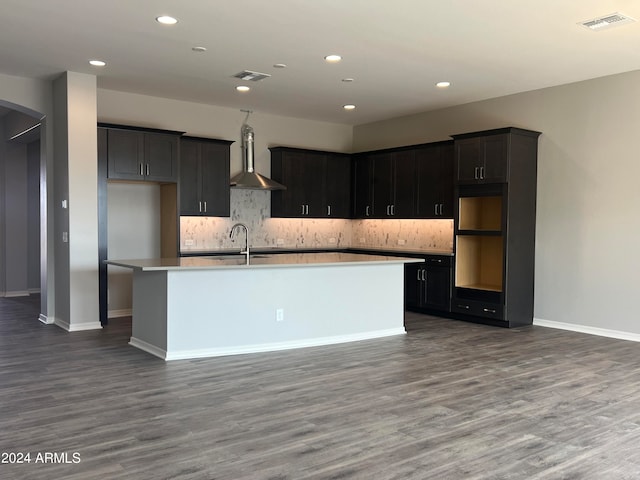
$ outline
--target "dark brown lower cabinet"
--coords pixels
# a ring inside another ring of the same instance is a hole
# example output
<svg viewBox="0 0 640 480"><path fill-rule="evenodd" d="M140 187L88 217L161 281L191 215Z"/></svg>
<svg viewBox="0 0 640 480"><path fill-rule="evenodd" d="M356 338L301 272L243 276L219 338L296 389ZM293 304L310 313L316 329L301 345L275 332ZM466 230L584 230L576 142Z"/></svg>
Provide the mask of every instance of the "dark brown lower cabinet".
<svg viewBox="0 0 640 480"><path fill-rule="evenodd" d="M405 264L405 305L407 309L421 311L450 312L451 286L451 257L443 255L428 255L423 263Z"/></svg>

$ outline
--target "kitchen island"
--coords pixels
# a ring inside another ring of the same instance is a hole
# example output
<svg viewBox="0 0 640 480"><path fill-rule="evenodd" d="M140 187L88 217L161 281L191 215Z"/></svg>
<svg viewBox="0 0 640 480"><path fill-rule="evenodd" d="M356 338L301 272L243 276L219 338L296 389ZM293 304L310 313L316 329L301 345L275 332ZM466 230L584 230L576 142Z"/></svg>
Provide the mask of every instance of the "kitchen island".
<svg viewBox="0 0 640 480"><path fill-rule="evenodd" d="M133 297L131 345L166 360L184 359L270 351L331 344L404 334L404 263L421 262L421 259L336 252L260 255L251 256L248 265L244 255L135 260L107 260L107 264L133 269Z"/></svg>

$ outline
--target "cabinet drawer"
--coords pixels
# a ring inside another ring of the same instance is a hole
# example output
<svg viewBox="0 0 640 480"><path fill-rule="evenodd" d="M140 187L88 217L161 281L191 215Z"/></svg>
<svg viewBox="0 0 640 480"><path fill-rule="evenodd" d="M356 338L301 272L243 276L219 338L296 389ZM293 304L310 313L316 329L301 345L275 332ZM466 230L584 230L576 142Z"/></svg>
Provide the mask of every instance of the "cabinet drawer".
<svg viewBox="0 0 640 480"><path fill-rule="evenodd" d="M475 316L490 318L499 320L503 320L503 306L499 304L485 302L473 301L464 299L454 298L451 304L451 308L452 312Z"/></svg>
<svg viewBox="0 0 640 480"><path fill-rule="evenodd" d="M432 266L450 267L452 262L452 257L445 255L430 255L425 257L425 262L427 266Z"/></svg>

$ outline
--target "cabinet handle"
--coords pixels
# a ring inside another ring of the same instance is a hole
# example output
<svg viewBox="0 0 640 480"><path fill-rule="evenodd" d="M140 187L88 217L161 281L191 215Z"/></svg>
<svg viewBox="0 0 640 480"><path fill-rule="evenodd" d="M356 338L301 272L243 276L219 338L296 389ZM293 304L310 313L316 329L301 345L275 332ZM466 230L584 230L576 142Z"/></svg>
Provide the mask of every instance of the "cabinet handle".
<svg viewBox="0 0 640 480"><path fill-rule="evenodd" d="M305 206L303 203L301 206L301 215L304 215L305 213Z"/></svg>
<svg viewBox="0 0 640 480"><path fill-rule="evenodd" d="M443 205L445 205L441 203L440 206L440 214L442 217L443 213Z"/></svg>
<svg viewBox="0 0 640 480"><path fill-rule="evenodd" d="M457 306L458 308L462 308L468 310L470 308L469 305L462 305L458 304Z"/></svg>
<svg viewBox="0 0 640 480"><path fill-rule="evenodd" d="M417 271L417 275L416 279L419 281L423 280L421 278L421 271L423 270L419 269Z"/></svg>
<svg viewBox="0 0 640 480"><path fill-rule="evenodd" d="M395 216L395 205L391 205L391 215L394 216Z"/></svg>
<svg viewBox="0 0 640 480"><path fill-rule="evenodd" d="M206 214L207 210L207 203L205 200L204 205L204 211Z"/></svg>
<svg viewBox="0 0 640 480"><path fill-rule="evenodd" d="M310 214L309 213L309 206L307 203L306 208L306 215Z"/></svg>
<svg viewBox="0 0 640 480"><path fill-rule="evenodd" d="M203 202L199 201L199 212L202 213L202 203Z"/></svg>
<svg viewBox="0 0 640 480"><path fill-rule="evenodd" d="M487 313L496 313L496 310L494 309L483 308L483 311Z"/></svg>
<svg viewBox="0 0 640 480"><path fill-rule="evenodd" d="M480 179L484 179L485 178L484 175L484 166L481 166L480 169Z"/></svg>
<svg viewBox="0 0 640 480"><path fill-rule="evenodd" d="M437 215L438 215L438 204L434 204L434 214Z"/></svg>
<svg viewBox="0 0 640 480"><path fill-rule="evenodd" d="M367 205L365 211L365 216L370 216L370 207L371 206Z"/></svg>
<svg viewBox="0 0 640 480"><path fill-rule="evenodd" d="M146 176L149 176L150 174L150 167L148 163L146 165Z"/></svg>
<svg viewBox="0 0 640 480"><path fill-rule="evenodd" d="M141 163L139 163L139 175L142 176L144 175L143 170L143 164Z"/></svg>
<svg viewBox="0 0 640 480"><path fill-rule="evenodd" d="M388 216L390 216L390 205L387 205L386 210L387 217Z"/></svg>
<svg viewBox="0 0 640 480"><path fill-rule="evenodd" d="M327 216L331 216L331 207L329 204L327 207Z"/></svg>
<svg viewBox="0 0 640 480"><path fill-rule="evenodd" d="M424 269L422 269L422 281L426 281L426 270Z"/></svg>

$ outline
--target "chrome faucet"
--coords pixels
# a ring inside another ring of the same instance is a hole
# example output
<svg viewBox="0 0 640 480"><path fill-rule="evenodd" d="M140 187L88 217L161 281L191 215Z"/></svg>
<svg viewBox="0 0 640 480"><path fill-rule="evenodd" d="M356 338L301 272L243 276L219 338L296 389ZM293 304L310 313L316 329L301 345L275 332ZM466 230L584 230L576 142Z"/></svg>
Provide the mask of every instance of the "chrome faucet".
<svg viewBox="0 0 640 480"><path fill-rule="evenodd" d="M245 235L245 242L244 249L240 251L240 254L246 255L246 263L248 266L250 257L249 240L249 229L245 224L241 223L237 223L232 226L229 237L233 240L235 238L235 234L237 227L244 229Z"/></svg>

